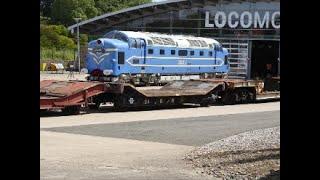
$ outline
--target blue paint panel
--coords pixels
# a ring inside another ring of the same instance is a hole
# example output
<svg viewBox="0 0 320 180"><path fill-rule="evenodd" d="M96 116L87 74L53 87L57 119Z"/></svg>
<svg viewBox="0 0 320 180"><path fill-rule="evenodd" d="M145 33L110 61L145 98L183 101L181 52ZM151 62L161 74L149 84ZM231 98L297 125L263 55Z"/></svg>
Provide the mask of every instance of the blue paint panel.
<svg viewBox="0 0 320 180"><path fill-rule="evenodd" d="M138 48L129 47L128 42L123 41L116 39L100 38L101 43L99 45L96 40L89 42L88 47L88 53L86 57L86 67L90 73L94 70L98 69L102 71L105 70L111 70L114 72L110 75L116 76L129 73L134 74L142 73L155 74L159 73L168 75L187 74L212 73L218 72L221 73L227 73L229 70L229 64L225 64L224 59L228 54L227 50L223 47L223 51L214 51L214 49L201 49L177 48L150 46ZM118 52L124 52L125 56L124 57L125 60L124 64L118 64ZM179 57L178 52L180 50L187 50L188 52L187 56ZM148 54L148 49L153 49L153 54ZM176 50L175 55L171 55L171 50ZM161 55L160 53L160 49L164 50L165 54ZM203 51L204 55L200 57L200 51ZM194 55L190 55L190 51L194 51ZM210 50L212 52L212 56L208 55Z"/></svg>

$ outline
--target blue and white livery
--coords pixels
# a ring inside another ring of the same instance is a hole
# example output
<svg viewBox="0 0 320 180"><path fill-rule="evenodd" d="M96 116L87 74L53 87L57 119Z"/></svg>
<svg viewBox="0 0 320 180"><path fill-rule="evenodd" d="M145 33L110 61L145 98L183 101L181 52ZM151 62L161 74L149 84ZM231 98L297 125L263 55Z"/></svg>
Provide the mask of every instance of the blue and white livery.
<svg viewBox="0 0 320 180"><path fill-rule="evenodd" d="M86 57L86 67L89 74L89 80L95 80L112 81L116 79L120 79L132 82L157 83L161 81L161 77L166 76L207 75L222 74L226 74L229 70L228 53L227 49L223 48L219 42L211 38L207 38L179 35L170 35L145 32L121 31L111 31L101 38L88 43L88 53Z"/></svg>

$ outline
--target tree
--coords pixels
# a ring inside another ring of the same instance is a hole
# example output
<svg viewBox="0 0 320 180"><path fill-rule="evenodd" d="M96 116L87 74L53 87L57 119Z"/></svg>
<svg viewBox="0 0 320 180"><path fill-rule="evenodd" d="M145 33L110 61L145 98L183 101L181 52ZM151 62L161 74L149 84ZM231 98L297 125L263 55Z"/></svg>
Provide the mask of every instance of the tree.
<svg viewBox="0 0 320 180"><path fill-rule="evenodd" d="M65 26L59 25L50 25L40 24L40 45L42 48L55 49L72 49L76 48L75 43L72 38L68 37L68 31Z"/></svg>
<svg viewBox="0 0 320 180"><path fill-rule="evenodd" d="M42 16L49 17L51 13L52 3L53 5L54 0L40 0L40 13Z"/></svg>
<svg viewBox="0 0 320 180"><path fill-rule="evenodd" d="M75 22L74 18L78 18L79 17L83 20L85 20L89 18L91 18L98 15L98 10L95 6L95 4L94 0L55 0L52 5L52 10L51 17L54 23L61 23L65 25L70 25L75 23Z"/></svg>
<svg viewBox="0 0 320 180"><path fill-rule="evenodd" d="M106 13L108 13L122 9L147 3L151 2L151 0L95 0L95 6L98 10L99 11L99 15Z"/></svg>

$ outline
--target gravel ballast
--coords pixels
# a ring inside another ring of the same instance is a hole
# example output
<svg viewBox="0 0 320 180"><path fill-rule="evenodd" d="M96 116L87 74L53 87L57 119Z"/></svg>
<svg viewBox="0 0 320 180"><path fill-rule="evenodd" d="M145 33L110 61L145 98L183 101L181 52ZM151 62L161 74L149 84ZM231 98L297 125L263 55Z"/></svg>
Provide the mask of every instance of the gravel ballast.
<svg viewBox="0 0 320 180"><path fill-rule="evenodd" d="M270 128L246 132L210 143L197 148L185 156L184 159L188 161L198 172L207 174L218 178L229 179L280 179L280 127L276 127Z"/></svg>

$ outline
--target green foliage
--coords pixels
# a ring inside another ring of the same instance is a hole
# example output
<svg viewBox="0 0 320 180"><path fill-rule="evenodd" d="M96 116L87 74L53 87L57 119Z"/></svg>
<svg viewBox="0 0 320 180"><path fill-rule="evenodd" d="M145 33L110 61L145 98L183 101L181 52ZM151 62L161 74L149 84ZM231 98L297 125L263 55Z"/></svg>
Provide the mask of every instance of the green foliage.
<svg viewBox="0 0 320 180"><path fill-rule="evenodd" d="M70 38L68 36L68 31L64 26L60 25L50 25L40 24L40 46L44 48L48 48L65 49L72 49L76 48L74 41Z"/></svg>
<svg viewBox="0 0 320 180"><path fill-rule="evenodd" d="M55 0L52 5L51 17L52 17L53 22L57 23L61 23L65 25L70 25L75 23L74 17L75 18L81 18L81 20L86 20L86 19L94 17L98 15L98 10L95 6L95 4L94 0Z"/></svg>
<svg viewBox="0 0 320 180"><path fill-rule="evenodd" d="M143 4L151 2L151 0L95 0L95 7L99 10L99 14L109 13L115 11L126 8Z"/></svg>
<svg viewBox="0 0 320 180"><path fill-rule="evenodd" d="M75 18L81 18L82 21L96 16L105 13L107 13L134 6L142 4L151 2L151 0L54 0L54 2L50 4L50 0L43 0L43 8L39 10L44 14L42 15L48 15L47 10L51 12L51 17L54 23L60 23L66 25L76 24ZM51 9L47 7L51 5ZM46 11L47 12L42 12L42 11Z"/></svg>
<svg viewBox="0 0 320 180"><path fill-rule="evenodd" d="M43 16L49 17L51 14L52 4L54 0L40 0L40 14Z"/></svg>
<svg viewBox="0 0 320 180"><path fill-rule="evenodd" d="M69 32L65 26L77 23L74 18L81 18L81 21L91 18L104 13L108 13L122 9L146 3L151 2L151 0L40 0L40 36L41 58L43 61L48 59L53 60L58 59L73 60L74 56L74 52L77 48L76 44L77 36L76 38L77 33L71 34ZM80 43L81 47L86 46L88 41L94 39L98 38L95 36L89 36L84 34L80 34Z"/></svg>
<svg viewBox="0 0 320 180"><path fill-rule="evenodd" d="M81 46L86 45L87 45L88 41L88 35L84 34L80 34L80 45L83 45Z"/></svg>
<svg viewBox="0 0 320 180"><path fill-rule="evenodd" d="M58 50L53 48L51 49L45 48L41 48L40 51L40 58L41 62L51 62L68 61L73 61L75 57L75 50L69 49Z"/></svg>

